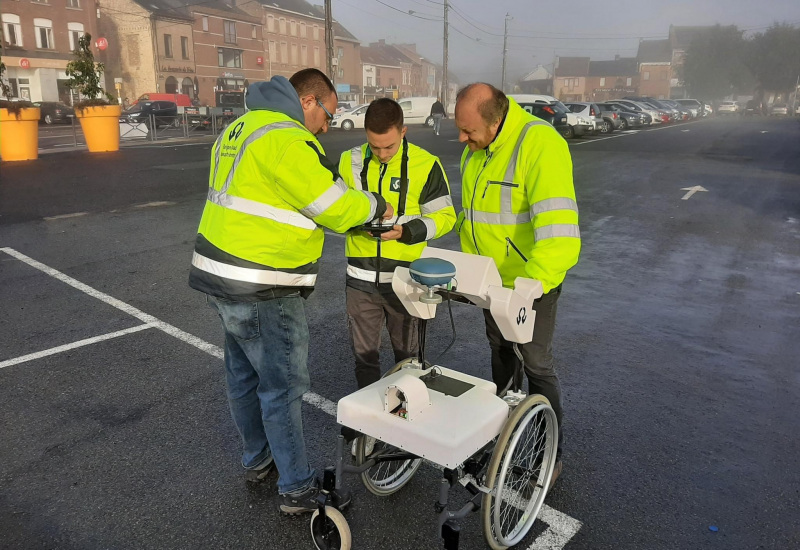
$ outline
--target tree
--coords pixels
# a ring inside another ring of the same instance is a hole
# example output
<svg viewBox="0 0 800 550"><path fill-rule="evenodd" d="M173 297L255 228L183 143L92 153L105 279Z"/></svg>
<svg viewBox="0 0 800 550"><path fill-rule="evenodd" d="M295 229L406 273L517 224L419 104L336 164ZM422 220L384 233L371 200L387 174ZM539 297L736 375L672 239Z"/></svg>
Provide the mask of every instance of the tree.
<svg viewBox="0 0 800 550"><path fill-rule="evenodd" d="M763 33L758 33L752 38L747 63L763 89L784 92L794 89L800 70L800 28L785 24L775 24Z"/></svg>
<svg viewBox="0 0 800 550"><path fill-rule="evenodd" d="M752 86L752 76L745 62L748 45L740 30L735 26L724 26L717 25L697 35L691 43L687 51L682 76L693 96L708 99L719 99L729 95L734 91L748 91Z"/></svg>
<svg viewBox="0 0 800 550"><path fill-rule="evenodd" d="M77 91L87 100L75 106L82 107L93 105L106 105L114 98L104 90L100 83L104 67L102 63L95 62L91 48L91 34L84 34L79 40L79 44L74 53L74 59L67 64L65 73L69 77L66 86Z"/></svg>

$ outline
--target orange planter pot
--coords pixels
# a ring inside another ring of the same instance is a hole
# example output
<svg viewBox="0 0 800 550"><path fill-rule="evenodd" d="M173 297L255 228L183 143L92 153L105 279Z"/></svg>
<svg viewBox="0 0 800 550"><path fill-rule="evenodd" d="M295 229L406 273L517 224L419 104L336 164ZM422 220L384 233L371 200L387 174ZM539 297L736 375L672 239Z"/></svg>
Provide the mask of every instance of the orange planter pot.
<svg viewBox="0 0 800 550"><path fill-rule="evenodd" d="M40 116L40 108L24 108L18 113L20 117L4 108L0 110L0 157L5 161L33 160L38 158L38 127Z"/></svg>
<svg viewBox="0 0 800 550"><path fill-rule="evenodd" d="M75 109L75 116L79 119L89 152L97 152L118 151L120 142L119 118L121 113L121 105L104 105Z"/></svg>

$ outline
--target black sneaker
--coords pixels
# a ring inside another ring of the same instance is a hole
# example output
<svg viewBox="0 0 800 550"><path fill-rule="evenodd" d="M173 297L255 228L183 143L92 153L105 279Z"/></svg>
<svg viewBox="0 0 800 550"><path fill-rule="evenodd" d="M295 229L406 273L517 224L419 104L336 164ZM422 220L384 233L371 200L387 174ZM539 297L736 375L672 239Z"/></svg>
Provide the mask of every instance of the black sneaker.
<svg viewBox="0 0 800 550"><path fill-rule="evenodd" d="M312 485L305 489L290 493L280 495L282 500L279 508L282 513L293 515L312 513L319 508L320 503L324 503L325 499L325 495L320 494L319 482L315 480ZM332 503L339 509L344 509L350 504L351 496L349 491L341 491L333 495L335 502Z"/></svg>
<svg viewBox="0 0 800 550"><path fill-rule="evenodd" d="M256 484L265 480L268 475L274 470L274 461L271 457L257 469L249 469L245 471L245 482Z"/></svg>

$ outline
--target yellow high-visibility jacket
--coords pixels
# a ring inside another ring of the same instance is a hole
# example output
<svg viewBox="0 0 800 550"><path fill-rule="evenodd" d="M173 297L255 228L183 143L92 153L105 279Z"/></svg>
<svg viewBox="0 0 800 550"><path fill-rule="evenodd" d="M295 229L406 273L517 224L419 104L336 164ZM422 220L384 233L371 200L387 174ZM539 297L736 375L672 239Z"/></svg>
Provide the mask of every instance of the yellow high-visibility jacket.
<svg viewBox="0 0 800 550"><path fill-rule="evenodd" d="M372 156L368 143L346 151L340 157L339 173L350 188L378 193L389 203L396 207L394 218L385 222L403 226L403 234L400 240L382 241L361 230L351 230L347 235L345 252L348 258L347 285L366 291L389 291L391 279L395 268L399 266L408 266L410 262L419 258L428 241L442 236L452 230L456 217L446 176L438 158L404 139L401 148L386 165ZM405 181L403 165L405 161Z"/></svg>
<svg viewBox="0 0 800 550"><path fill-rule="evenodd" d="M252 301L284 295L304 288L308 293L315 283L324 239L322 225L340 233L381 216L386 211L385 201L375 194L348 189L335 167L324 155L323 149L316 137L304 126L282 112L253 109L234 121L218 138L212 152L208 197L198 231L190 275L190 286L207 294L239 301Z"/></svg>
<svg viewBox="0 0 800 550"><path fill-rule="evenodd" d="M541 280L545 293L561 284L568 270L578 262L581 243L572 173L572 163L567 143L548 123L524 111L512 98L509 110L494 141L486 148L473 153L466 149L461 160L463 210L456 224L463 252L493 257L506 287L512 287L517 276Z"/></svg>

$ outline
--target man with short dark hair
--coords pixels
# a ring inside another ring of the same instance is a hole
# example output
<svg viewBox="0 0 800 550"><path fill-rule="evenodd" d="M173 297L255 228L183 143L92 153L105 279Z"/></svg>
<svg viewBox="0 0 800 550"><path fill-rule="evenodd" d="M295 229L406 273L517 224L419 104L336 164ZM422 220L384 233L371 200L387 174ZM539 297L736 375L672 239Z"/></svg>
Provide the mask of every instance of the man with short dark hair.
<svg viewBox="0 0 800 550"><path fill-rule="evenodd" d="M391 231L380 234L371 234L363 230L348 231L346 242L346 254L348 258L346 298L349 331L356 361L355 372L358 387L363 388L381 378L379 354L382 328L386 323L396 362L417 354L417 320L408 313L391 288L391 278L396 267L408 265L420 256L428 241L442 236L451 230L456 218L445 173L438 158L407 141L402 108L393 100L384 98L372 101L365 115L367 143L344 152L340 158L339 171L350 188L378 193L387 201L398 206ZM367 455L371 446L367 441Z"/></svg>
<svg viewBox="0 0 800 550"><path fill-rule="evenodd" d="M209 304L219 314L225 333L224 356L229 407L243 443L242 463L248 481L259 482L277 465L281 512L295 514L317 510L318 483L306 455L302 419L302 396L310 387L307 359L309 334L303 300L314 290L324 238L322 226L341 233L352 227L393 215L393 209L380 194L349 189L325 154L315 135L325 132L337 104L337 94L329 79L317 69L304 69L288 79L280 76L250 85L246 100L249 111L231 123L216 141L212 153L208 197L198 231L189 280L191 287L207 294Z"/></svg>
<svg viewBox="0 0 800 550"><path fill-rule="evenodd" d="M546 122L528 113L500 90L486 83L474 83L458 92L455 119L460 141L467 144L461 160L463 210L456 225L464 252L492 257L506 287L513 288L518 276L540 280L545 294L531 305L536 313L532 343L517 346L522 355L530 393L544 395L550 402L558 420L559 436L556 463L550 484L554 483L562 469L561 453L563 440L561 390L552 355L552 341L555 324L557 303L567 271L577 263L581 244L569 149L564 139ZM486 330L491 349L492 377L500 393L509 383L519 364L512 343L506 340L489 312L484 310Z"/></svg>
<svg viewBox="0 0 800 550"><path fill-rule="evenodd" d="M431 107L430 116L433 117L433 127L435 135L440 135L440 130L441 121L446 115L446 111L444 106L438 97Z"/></svg>

